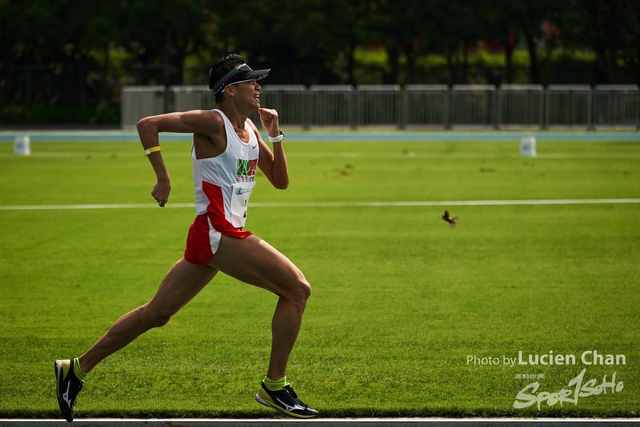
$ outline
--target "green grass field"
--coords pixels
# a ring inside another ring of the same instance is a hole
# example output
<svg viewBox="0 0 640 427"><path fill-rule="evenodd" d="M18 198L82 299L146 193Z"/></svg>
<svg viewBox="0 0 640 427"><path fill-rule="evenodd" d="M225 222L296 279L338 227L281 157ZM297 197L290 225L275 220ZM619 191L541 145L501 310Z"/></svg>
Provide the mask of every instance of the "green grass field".
<svg viewBox="0 0 640 427"><path fill-rule="evenodd" d="M286 143L292 181L289 190L277 191L261 176L246 227L278 248L301 268L314 288L287 375L302 398L326 417L366 416L444 416L593 417L638 416L640 409L640 203L404 206L396 202L640 199L640 143L538 141L538 158L519 158L517 142ZM167 269L182 256L187 229L193 219L193 194L188 142L163 142L163 153L174 187L167 209L156 208L150 194L155 177L138 143L33 142L31 157L13 156L11 143L0 146L0 417L60 418L55 395L53 360L80 355L102 335L119 316L150 299ZM88 377L76 407L76 417L278 417L277 413L257 404L253 397L266 369L275 296L220 275L164 328L153 330L99 365ZM25 210L6 206L148 204L149 208ZM460 220L453 230L440 218L446 208ZM518 365L519 351L523 360L554 361L553 365Z"/></svg>

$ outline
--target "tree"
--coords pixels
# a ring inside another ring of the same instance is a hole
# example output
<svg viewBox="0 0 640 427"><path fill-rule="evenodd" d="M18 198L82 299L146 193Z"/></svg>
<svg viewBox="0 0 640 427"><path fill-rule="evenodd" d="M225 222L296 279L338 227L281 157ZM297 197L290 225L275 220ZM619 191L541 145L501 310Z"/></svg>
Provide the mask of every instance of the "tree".
<svg viewBox="0 0 640 427"><path fill-rule="evenodd" d="M613 84L618 83L618 61L622 56L627 64L636 65L636 81L640 77L638 68L640 56L640 37L637 32L640 25L640 5L637 1L631 0L608 1L602 0L578 0L577 5L584 13L579 16L580 38L597 53L606 81Z"/></svg>
<svg viewBox="0 0 640 427"><path fill-rule="evenodd" d="M514 76L513 65L513 53L516 48L520 32L517 22L514 19L513 14L511 9L513 4L512 0L478 0L474 3L474 7L477 11L480 36L481 40L490 41L495 40L504 51L505 67L503 75L497 80L503 81L508 84L513 83ZM494 82L498 85L498 81Z"/></svg>
<svg viewBox="0 0 640 427"><path fill-rule="evenodd" d="M145 75L142 80L146 84L153 83L167 85L181 85L184 80L184 63L188 55L198 52L207 47L204 29L206 16L202 11L204 6L199 0L157 0L153 2L148 2L132 0L122 4L126 14L126 25L123 31L124 44L131 56L130 62L142 66L154 66L162 71L161 75L154 77Z"/></svg>
<svg viewBox="0 0 640 427"><path fill-rule="evenodd" d="M382 45L386 52L389 61L388 70L384 75L383 82L389 84L401 82L400 71L400 60L403 55L407 62L409 76L408 80L412 83L421 35L420 27L428 23L429 21L425 2L417 2L410 0L376 0L368 3L368 17L366 24L369 30L369 35L373 41Z"/></svg>
<svg viewBox="0 0 640 427"><path fill-rule="evenodd" d="M432 3L435 24L432 31L433 39L431 45L435 48L434 52L443 54L446 58L449 71L449 84L468 83L468 55L470 47L478 41L482 33L479 23L479 11L471 6L466 2L458 0L437 0Z"/></svg>
<svg viewBox="0 0 640 427"><path fill-rule="evenodd" d="M62 47L59 59L69 69L68 73L75 78L77 91L76 96L70 93L69 100L64 104L73 104L77 102L81 107L86 107L89 102L87 93L89 74L98 68L100 77L95 79L101 82L100 87L91 88L94 92L90 97L102 100L106 99L106 80L108 72L111 45L120 41L120 35L118 29L121 24L121 20L117 3L107 0L95 0L88 2L81 0L57 0L56 9L50 12L64 24L51 29L51 37L55 45ZM66 96L65 92L61 94L62 98ZM102 57L98 57L99 52Z"/></svg>
<svg viewBox="0 0 640 427"><path fill-rule="evenodd" d="M107 73L109 44L114 40L118 40L117 23L115 19L113 2L105 0L96 0L89 2L78 0L32 0L19 2L3 2L0 6L0 15L4 25L2 25L3 47L0 51L0 65L26 70L25 76L16 78L24 81L19 84L15 81L7 85L18 90L9 99L23 98L26 103L37 101L45 104L52 103L86 106L89 102L87 90L87 81L89 72L99 66L99 60L95 55L96 50L102 51L104 55L102 75L103 88ZM50 80L55 82L49 88L57 87L54 91L36 85L34 73L40 75L46 73L51 74ZM100 94L90 94L95 97L108 97L105 91ZM25 87L23 97L18 94L22 87Z"/></svg>
<svg viewBox="0 0 640 427"><path fill-rule="evenodd" d="M640 2L633 0L627 0L622 3L623 10L622 14L625 25L622 32L623 46L622 56L629 69L634 77L636 84L640 85L640 31L637 30L640 28Z"/></svg>
<svg viewBox="0 0 640 427"><path fill-rule="evenodd" d="M228 50L245 53L252 64L268 66L274 69L269 81L310 84L339 81L342 70L336 69L337 58L344 57L346 52L348 64L352 59L352 52L359 42L359 0L312 0L301 2L294 0L271 0L268 4L258 0L249 0L241 5L232 0L222 0L210 8L215 12L220 13L224 10L224 19L220 19L218 31ZM348 80L352 79L352 72L348 71Z"/></svg>

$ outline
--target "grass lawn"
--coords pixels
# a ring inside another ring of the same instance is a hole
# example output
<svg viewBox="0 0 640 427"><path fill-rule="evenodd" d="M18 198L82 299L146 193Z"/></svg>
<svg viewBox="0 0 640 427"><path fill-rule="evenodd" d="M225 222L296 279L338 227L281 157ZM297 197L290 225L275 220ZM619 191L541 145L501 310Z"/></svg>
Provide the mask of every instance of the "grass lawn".
<svg viewBox="0 0 640 427"><path fill-rule="evenodd" d="M406 206L397 202L640 199L640 143L538 142L536 158L519 158L516 142L445 142L299 143L285 141L292 181L288 191L274 190L261 175L246 226L299 265L314 288L287 375L303 400L328 417L365 416L439 416L598 417L637 416L640 409L640 309L640 203ZM162 152L172 178L173 191L166 209L155 208L150 193L155 177L138 143L41 142L32 143L32 157L13 156L11 144L0 144L0 401L0 418L60 418L55 395L53 360L79 356L101 336L119 316L149 300L169 267L182 256L187 229L193 219L193 193L188 142L164 142ZM270 340L270 321L277 297L220 275L163 328L152 330L96 367L87 378L76 407L76 417L278 417L277 413L257 404L253 397L266 370ZM150 208L28 210L6 206L149 204ZM439 218L447 208L460 224L452 229ZM367 202L390 202L367 207Z"/></svg>

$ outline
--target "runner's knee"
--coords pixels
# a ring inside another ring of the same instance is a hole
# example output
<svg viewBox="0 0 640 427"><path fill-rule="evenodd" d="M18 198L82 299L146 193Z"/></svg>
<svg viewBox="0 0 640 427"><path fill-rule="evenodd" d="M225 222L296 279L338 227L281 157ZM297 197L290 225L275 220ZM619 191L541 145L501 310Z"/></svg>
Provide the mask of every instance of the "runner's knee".
<svg viewBox="0 0 640 427"><path fill-rule="evenodd" d="M156 315L154 319L154 327L161 327L166 325L169 321L171 317L172 316L166 316Z"/></svg>
<svg viewBox="0 0 640 427"><path fill-rule="evenodd" d="M309 283L303 278L299 278L296 283L295 286L293 286L291 294L290 299L295 301L295 302L299 303L304 307L311 294L311 287Z"/></svg>
<svg viewBox="0 0 640 427"><path fill-rule="evenodd" d="M155 328L165 326L169 321L173 314L168 313L161 310L153 309L146 304L138 309L142 311L143 317L145 321L149 328Z"/></svg>

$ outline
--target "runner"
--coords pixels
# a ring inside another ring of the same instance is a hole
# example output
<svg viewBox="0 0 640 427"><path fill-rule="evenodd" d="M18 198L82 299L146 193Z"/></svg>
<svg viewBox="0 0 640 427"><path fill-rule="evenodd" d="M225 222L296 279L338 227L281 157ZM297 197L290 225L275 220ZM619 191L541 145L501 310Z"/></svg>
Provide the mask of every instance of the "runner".
<svg viewBox="0 0 640 427"><path fill-rule="evenodd" d="M301 401L287 380L286 372L289 356L296 341L311 288L303 274L291 261L269 244L243 228L246 221L249 198L255 187L256 167L260 169L275 188L286 189L289 183L288 166L282 142L285 137L280 130L277 110L260 108L260 80L266 77L270 70L252 70L239 55L232 54L218 60L209 73L209 86L213 91L219 108L214 110L171 113L143 118L137 126L141 142L158 179L151 194L161 208L168 202L171 187L170 179L162 158L158 134L162 132L193 133L192 161L197 215L189 230L184 256L169 271L162 281L156 294L149 302L124 315L85 353L77 358L55 361L57 397L62 412L67 421L73 421L73 407L86 375L102 360L124 347L149 329L162 326L208 284L219 271L249 284L269 290L279 297L272 321L271 355L266 375L255 397L258 402L294 417L307 418L316 416L318 412ZM273 146L273 152L262 139L255 125L248 117L256 110Z"/></svg>

